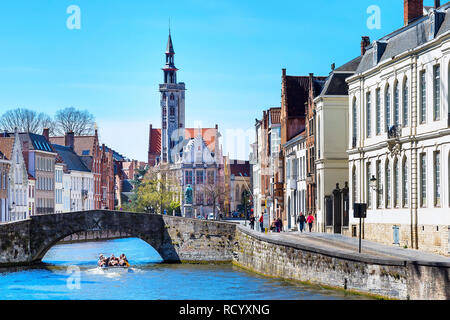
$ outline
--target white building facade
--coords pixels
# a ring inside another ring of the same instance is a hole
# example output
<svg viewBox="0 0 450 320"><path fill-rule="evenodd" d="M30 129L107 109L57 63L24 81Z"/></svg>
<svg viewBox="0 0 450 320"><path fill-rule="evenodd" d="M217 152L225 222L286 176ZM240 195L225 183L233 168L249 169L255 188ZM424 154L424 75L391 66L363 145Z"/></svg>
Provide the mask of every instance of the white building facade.
<svg viewBox="0 0 450 320"><path fill-rule="evenodd" d="M347 79L349 87L349 161L350 203L368 203L367 217L364 222L364 238L371 240L448 255L450 251L449 243L450 223L449 178L450 152L449 82L450 78L450 3L437 9L431 9L428 14L415 20L404 27L368 46L355 75ZM352 235L356 235L356 224L351 208L350 221Z"/></svg>
<svg viewBox="0 0 450 320"><path fill-rule="evenodd" d="M9 177L9 184L8 200L10 221L15 221L27 219L30 215L28 207L28 175L26 165L23 157L21 144L17 131L14 135L14 142L12 147Z"/></svg>
<svg viewBox="0 0 450 320"><path fill-rule="evenodd" d="M287 142L283 147L285 151L286 184L285 201L285 211L287 215L288 227L287 225L288 230L296 230L297 226L297 219L301 212L306 216L306 163L307 159L306 148L305 132L303 132Z"/></svg>

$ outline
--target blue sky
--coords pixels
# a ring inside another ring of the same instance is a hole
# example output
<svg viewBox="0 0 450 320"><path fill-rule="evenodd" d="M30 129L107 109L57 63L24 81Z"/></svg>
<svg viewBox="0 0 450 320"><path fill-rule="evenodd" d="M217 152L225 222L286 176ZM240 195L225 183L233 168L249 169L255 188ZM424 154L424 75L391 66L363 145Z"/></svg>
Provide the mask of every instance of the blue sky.
<svg viewBox="0 0 450 320"><path fill-rule="evenodd" d="M281 69L286 67L288 75L306 75L312 72L318 75L328 75L332 62L339 66L359 55L361 36L366 35L373 41L403 25L403 0L350 0L292 1L197 0L169 1L139 0L44 0L39 1L17 0L0 2L0 112L19 107L42 111L52 115L59 109L71 106L94 113L98 123L102 142L131 158L146 160L149 123L160 128L160 118L158 85L162 80L162 71L170 18L175 53L175 64L179 68L178 81L186 83L186 126L213 127L217 122L225 138L227 130L238 129L251 132L256 118L261 118L263 109L280 105L281 85ZM71 5L78 5L81 11L81 30L70 30L66 27L67 9ZM381 29L369 29L367 7L377 5L381 10ZM225 152L230 152L232 157L245 157L249 150L232 148L225 141ZM433 1L424 0L424 5L433 5Z"/></svg>

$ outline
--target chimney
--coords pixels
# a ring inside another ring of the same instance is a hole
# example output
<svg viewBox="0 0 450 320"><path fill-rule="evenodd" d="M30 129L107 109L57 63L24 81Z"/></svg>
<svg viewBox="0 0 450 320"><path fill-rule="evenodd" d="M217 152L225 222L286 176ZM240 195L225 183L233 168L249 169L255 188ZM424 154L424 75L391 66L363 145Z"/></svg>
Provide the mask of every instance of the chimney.
<svg viewBox="0 0 450 320"><path fill-rule="evenodd" d="M65 136L65 146L70 147L73 151L74 149L74 133L72 132L67 132Z"/></svg>
<svg viewBox="0 0 450 320"><path fill-rule="evenodd" d="M434 3L435 1L435 6L434 6L436 9L440 7L441 5L440 4L440 0L435 0Z"/></svg>
<svg viewBox="0 0 450 320"><path fill-rule="evenodd" d="M43 134L42 134L48 142L49 140L49 128L44 128L43 130Z"/></svg>
<svg viewBox="0 0 450 320"><path fill-rule="evenodd" d="M284 67L282 70L282 76L285 77L286 77L286 70Z"/></svg>
<svg viewBox="0 0 450 320"><path fill-rule="evenodd" d="M414 20L418 18L423 16L423 0L404 0L404 23L405 27L407 25Z"/></svg>
<svg viewBox="0 0 450 320"><path fill-rule="evenodd" d="M363 56L364 55L366 51L366 48L369 44L370 46L370 37L366 36L362 36L361 45L361 56Z"/></svg>
<svg viewBox="0 0 450 320"><path fill-rule="evenodd" d="M335 63L332 63L331 68L332 71L336 70L335 69Z"/></svg>

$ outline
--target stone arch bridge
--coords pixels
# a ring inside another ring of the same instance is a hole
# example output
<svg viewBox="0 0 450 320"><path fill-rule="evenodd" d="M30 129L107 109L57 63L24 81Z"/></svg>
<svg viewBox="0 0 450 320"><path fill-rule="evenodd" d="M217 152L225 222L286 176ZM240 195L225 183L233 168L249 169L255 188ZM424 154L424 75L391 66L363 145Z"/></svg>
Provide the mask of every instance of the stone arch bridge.
<svg viewBox="0 0 450 320"><path fill-rule="evenodd" d="M209 221L143 213L133 213L117 211L95 210L89 211L57 214L39 215L24 221L0 224L0 266L27 265L40 262L48 250L58 242L68 236L77 233L87 231L107 231L125 233L130 236L142 239L155 249L166 263L199 262L230 262L233 258L233 247L236 229L236 225L231 223Z"/></svg>

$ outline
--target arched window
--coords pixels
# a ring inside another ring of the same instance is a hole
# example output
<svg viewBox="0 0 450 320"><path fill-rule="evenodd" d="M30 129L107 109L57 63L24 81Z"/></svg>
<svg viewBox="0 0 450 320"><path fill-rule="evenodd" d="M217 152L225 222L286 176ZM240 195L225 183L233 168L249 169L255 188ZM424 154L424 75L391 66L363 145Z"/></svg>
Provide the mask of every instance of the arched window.
<svg viewBox="0 0 450 320"><path fill-rule="evenodd" d="M433 71L433 120L436 121L440 120L440 111L441 105L440 100L441 102L440 91L440 87L441 83L440 78L440 66L439 64L434 66Z"/></svg>
<svg viewBox="0 0 450 320"><path fill-rule="evenodd" d="M394 170L393 174L394 178L394 207L396 208L400 207L400 178L399 180L400 174L400 169L399 162L396 158L394 161Z"/></svg>
<svg viewBox="0 0 450 320"><path fill-rule="evenodd" d="M356 166L353 166L352 173L352 201L353 203L357 203L357 185L356 170Z"/></svg>
<svg viewBox="0 0 450 320"><path fill-rule="evenodd" d="M386 193L385 197L386 201L385 202L385 206L386 208L390 208L391 206L391 170L389 161L387 158L385 165L385 179Z"/></svg>
<svg viewBox="0 0 450 320"><path fill-rule="evenodd" d="M386 133L389 129L389 128L391 121L391 100L390 87L391 86L387 85L385 91L385 129Z"/></svg>
<svg viewBox="0 0 450 320"><path fill-rule="evenodd" d="M381 89L377 88L376 93L376 133L378 136L381 132L381 95L380 90Z"/></svg>
<svg viewBox="0 0 450 320"><path fill-rule="evenodd" d="M408 179L408 166L407 159L406 156L403 160L402 167L402 182L403 202L403 207L406 208L408 207L409 203L409 198Z"/></svg>
<svg viewBox="0 0 450 320"><path fill-rule="evenodd" d="M394 120L393 124L397 126L400 124L400 95L398 81L396 81L394 85Z"/></svg>
<svg viewBox="0 0 450 320"><path fill-rule="evenodd" d="M174 95L173 92L170 96L170 100L174 100Z"/></svg>
<svg viewBox="0 0 450 320"><path fill-rule="evenodd" d="M352 148L354 148L356 147L357 137L357 103L356 98L353 99L352 110Z"/></svg>
<svg viewBox="0 0 450 320"><path fill-rule="evenodd" d="M366 127L367 137L370 137L372 133L371 126L371 94L369 90L366 95Z"/></svg>
<svg viewBox="0 0 450 320"><path fill-rule="evenodd" d="M420 84L419 82L420 90L420 123L422 124L426 122L426 103L427 99L426 82L426 72L427 71L423 70L420 73Z"/></svg>
<svg viewBox="0 0 450 320"><path fill-rule="evenodd" d="M408 80L405 76L405 78L403 82L402 103L403 108L402 117L403 123L403 127L407 127L409 123L409 93Z"/></svg>
<svg viewBox="0 0 450 320"><path fill-rule="evenodd" d="M366 184L367 200L367 204L370 209L372 206L372 201L370 184L370 180L372 176L371 163L369 160L366 165Z"/></svg>

